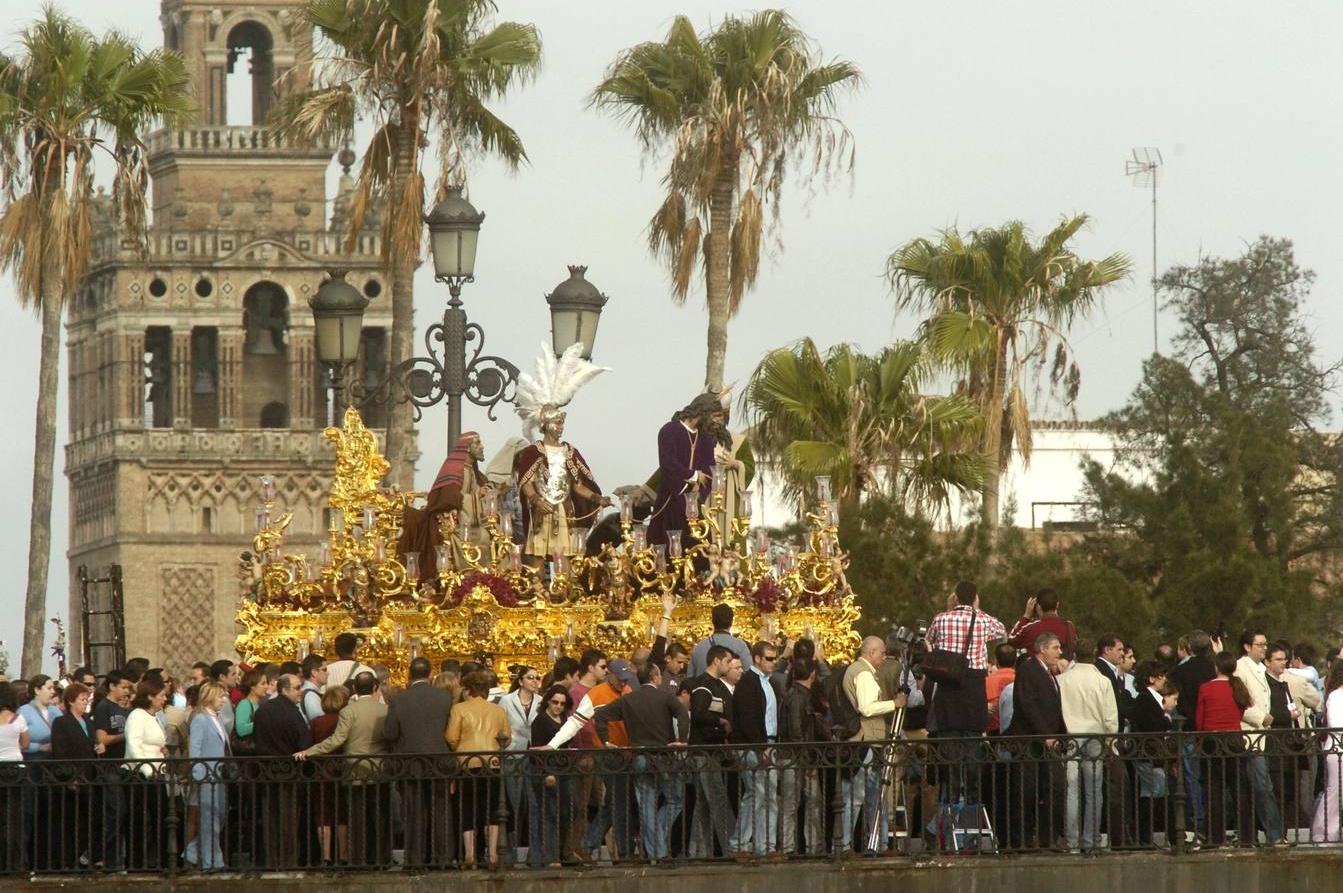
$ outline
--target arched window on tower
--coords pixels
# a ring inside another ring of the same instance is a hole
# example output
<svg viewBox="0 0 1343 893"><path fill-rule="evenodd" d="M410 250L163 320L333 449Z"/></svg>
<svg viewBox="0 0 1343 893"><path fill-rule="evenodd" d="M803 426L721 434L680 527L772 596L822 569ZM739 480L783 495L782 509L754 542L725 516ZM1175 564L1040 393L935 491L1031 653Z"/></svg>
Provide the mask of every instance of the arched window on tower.
<svg viewBox="0 0 1343 893"><path fill-rule="evenodd" d="M245 21L233 27L227 36L228 62L225 96L225 124L232 126L256 126L265 124L270 113L275 90L275 72L272 35L266 27L255 21Z"/></svg>
<svg viewBox="0 0 1343 893"><path fill-rule="evenodd" d="M263 281L251 286L244 294L243 307L244 338L242 380L240 389L242 418L248 420L247 424L262 427L284 427L288 425L289 412L288 323L288 294L277 282Z"/></svg>
<svg viewBox="0 0 1343 893"><path fill-rule="evenodd" d="M146 329L144 345L143 367L144 373L144 405L143 424L149 428L172 428L172 328L161 326L153 326Z"/></svg>
<svg viewBox="0 0 1343 893"><path fill-rule="evenodd" d="M217 328L212 327L193 327L191 339L192 394L192 427L197 428L217 428L219 424Z"/></svg>

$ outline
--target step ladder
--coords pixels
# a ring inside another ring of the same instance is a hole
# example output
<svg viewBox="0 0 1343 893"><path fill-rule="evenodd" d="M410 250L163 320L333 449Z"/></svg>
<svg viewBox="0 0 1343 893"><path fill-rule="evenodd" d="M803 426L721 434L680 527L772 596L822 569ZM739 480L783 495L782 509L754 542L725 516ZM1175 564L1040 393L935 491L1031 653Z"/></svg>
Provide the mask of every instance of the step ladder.
<svg viewBox="0 0 1343 893"><path fill-rule="evenodd" d="M90 577L87 566L82 565L78 568L81 608L82 663L93 670L96 676L103 676L111 670L123 667L126 661L124 602L121 567L116 563L107 567L104 577Z"/></svg>

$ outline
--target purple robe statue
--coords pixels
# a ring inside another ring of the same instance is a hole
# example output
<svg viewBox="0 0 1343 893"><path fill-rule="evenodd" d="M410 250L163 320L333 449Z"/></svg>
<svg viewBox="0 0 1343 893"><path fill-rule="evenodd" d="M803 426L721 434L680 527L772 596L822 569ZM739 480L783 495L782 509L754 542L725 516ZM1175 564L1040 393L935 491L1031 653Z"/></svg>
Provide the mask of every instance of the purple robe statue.
<svg viewBox="0 0 1343 893"><path fill-rule="evenodd" d="M711 477L715 461L714 453L715 439L709 431L692 431L679 420L673 419L662 426L658 433L659 479L658 493L648 524L648 542L650 546L666 545L668 531L681 531L683 548L688 548L693 541L688 528L684 497L692 488L692 480L698 471ZM707 499L710 490L707 485L699 487L700 501Z"/></svg>

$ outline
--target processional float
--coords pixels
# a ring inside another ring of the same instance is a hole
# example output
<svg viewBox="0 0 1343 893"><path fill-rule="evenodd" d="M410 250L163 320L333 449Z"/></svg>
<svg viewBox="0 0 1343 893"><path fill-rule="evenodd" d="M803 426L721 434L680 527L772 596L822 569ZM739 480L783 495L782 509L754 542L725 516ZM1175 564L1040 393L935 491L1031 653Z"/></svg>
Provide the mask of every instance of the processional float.
<svg viewBox="0 0 1343 893"><path fill-rule="evenodd" d="M838 546L836 509L826 479L818 479L818 495L800 544L771 543L764 530L750 531L750 499L741 500L743 516L728 518L720 472L706 501L688 497L689 544L672 533L667 544L650 544L628 497L620 503L619 541L588 549L586 531L574 531L568 548L539 567L528 566L512 539L512 517L494 501L476 531L458 530L455 515L441 517L436 579L422 579L417 553L396 554L405 509L424 494L402 492L383 483L390 468L358 412L352 407L344 413L343 427L324 431L335 444L336 462L329 500L329 532L316 557L286 548L285 534L293 515L277 505L274 480L262 478L253 551L242 562L243 602L238 613L237 651L247 662L300 660L311 652L325 653L337 634L351 631L362 637L361 662L386 664L395 680L404 680L412 658L478 660L503 673L512 663L547 668L562 654L575 655L590 647L621 656L651 644L665 592L678 596L667 637L688 645L712 633L711 608L721 602L734 608L736 628L744 638L809 637L828 655L851 654L860 640L854 626L861 615L843 571L848 559Z"/></svg>

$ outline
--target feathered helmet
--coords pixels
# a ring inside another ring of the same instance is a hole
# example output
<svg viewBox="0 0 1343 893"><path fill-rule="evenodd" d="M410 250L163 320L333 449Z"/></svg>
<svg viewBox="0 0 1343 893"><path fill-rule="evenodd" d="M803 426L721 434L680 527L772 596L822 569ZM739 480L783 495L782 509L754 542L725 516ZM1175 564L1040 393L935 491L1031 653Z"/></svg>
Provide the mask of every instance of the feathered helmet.
<svg viewBox="0 0 1343 893"><path fill-rule="evenodd" d="M528 441L535 441L539 430L546 423L564 415L562 409L581 387L608 368L595 365L582 357L583 344L579 342L571 346L557 359L550 346L543 342L536 363L534 375L520 374L515 397L516 410L523 422L523 432Z"/></svg>

